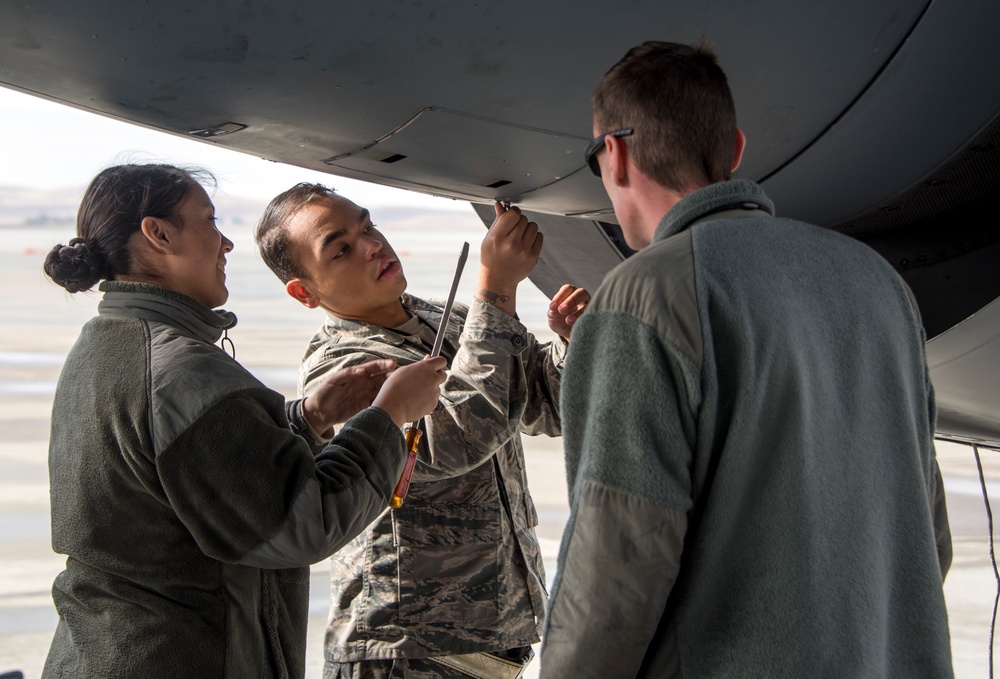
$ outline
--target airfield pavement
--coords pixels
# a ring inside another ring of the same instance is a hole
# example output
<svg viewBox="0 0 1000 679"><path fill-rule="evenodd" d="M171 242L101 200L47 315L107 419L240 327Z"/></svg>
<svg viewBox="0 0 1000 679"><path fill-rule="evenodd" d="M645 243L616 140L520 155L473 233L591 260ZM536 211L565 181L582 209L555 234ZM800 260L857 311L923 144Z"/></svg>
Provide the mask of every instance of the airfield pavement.
<svg viewBox="0 0 1000 679"><path fill-rule="evenodd" d="M47 443L52 394L64 355L76 338L80 325L93 315L98 295L70 296L44 278L39 268L45 252L57 239L70 237L63 231L4 229L0 236L0 271L5 272L0 292L0 566L0 673L20 668L29 679L39 677L56 622L50 594L52 580L63 567L64 558L52 552L49 542ZM956 558L945 585L951 625L956 677L985 677L990 616L996 587L989 559L984 505L972 455L967 447L941 443L938 453L945 471ZM230 307L241 317L234 334L238 358L272 387L293 396L296 364L305 342L319 322L316 315L300 308L282 295L279 285L254 257L241 258L230 255ZM539 510L539 532L549 579L554 575L560 536L569 513L560 439L525 437L526 459L532 493ZM427 239L394 238L413 291L425 294L447 286L458 249L442 236L434 252L423 252ZM313 566L307 677L318 679L322 674L322 638L328 606L328 562ZM531 329L543 337L544 299L536 293L523 296L522 315ZM1000 453L986 450L982 451L993 507L1000 510ZM467 296L477 264L473 255L462 282ZM247 234L226 232L245 253L251 247ZM524 676L537 678L537 659Z"/></svg>

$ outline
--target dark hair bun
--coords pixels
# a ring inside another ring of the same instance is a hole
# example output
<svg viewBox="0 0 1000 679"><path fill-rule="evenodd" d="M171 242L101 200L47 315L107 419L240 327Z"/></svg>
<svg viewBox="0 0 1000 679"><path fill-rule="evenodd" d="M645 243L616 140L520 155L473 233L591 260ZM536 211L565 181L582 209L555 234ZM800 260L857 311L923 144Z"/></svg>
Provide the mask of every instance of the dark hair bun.
<svg viewBox="0 0 1000 679"><path fill-rule="evenodd" d="M66 245L55 245L45 258L44 270L52 280L72 293L89 290L104 277L105 259L91 247L87 241L81 238L74 238Z"/></svg>

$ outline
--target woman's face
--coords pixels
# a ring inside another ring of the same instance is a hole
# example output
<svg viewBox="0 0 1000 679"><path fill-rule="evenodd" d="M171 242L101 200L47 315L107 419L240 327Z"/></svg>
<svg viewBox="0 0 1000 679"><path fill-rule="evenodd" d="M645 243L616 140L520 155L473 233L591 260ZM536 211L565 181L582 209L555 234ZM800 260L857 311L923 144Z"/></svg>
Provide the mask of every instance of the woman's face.
<svg viewBox="0 0 1000 679"><path fill-rule="evenodd" d="M214 206L204 188L197 184L193 184L185 199L181 202L173 221L177 227L175 247L175 275L171 287L211 308L221 306L228 298L225 269L226 263L225 255L232 250L234 244L216 228Z"/></svg>

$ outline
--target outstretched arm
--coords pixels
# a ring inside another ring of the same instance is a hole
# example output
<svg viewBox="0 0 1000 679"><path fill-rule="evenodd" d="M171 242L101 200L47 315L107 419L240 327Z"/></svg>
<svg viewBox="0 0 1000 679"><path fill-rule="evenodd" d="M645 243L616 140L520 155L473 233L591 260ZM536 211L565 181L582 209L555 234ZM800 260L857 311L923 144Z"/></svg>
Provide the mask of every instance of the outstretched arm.
<svg viewBox="0 0 1000 679"><path fill-rule="evenodd" d="M445 360L438 357L424 364L397 369L394 359L378 359L360 363L350 362L336 369L334 361L327 365L311 385L307 397L286 404L286 412L296 432L304 435L312 444L329 441L334 435L334 425L346 421L369 406L374 405L386 412L400 427L431 411L437 402L437 388L445 379ZM311 432L303 431L306 426Z"/></svg>
<svg viewBox="0 0 1000 679"><path fill-rule="evenodd" d="M386 412L370 407L352 418L318 455L286 426L281 395L261 389L240 391L214 404L188 429L155 458L158 475L167 500L205 554L225 562L268 568L300 567L319 561L343 546L384 510L405 459L402 434Z"/></svg>
<svg viewBox="0 0 1000 679"><path fill-rule="evenodd" d="M338 370L321 380L311 394L301 400L302 415L311 429L318 437L328 440L334 436L333 428L335 424L344 422L365 408L371 405L385 381L388 374L396 368L395 362L389 359L383 359L367 362Z"/></svg>

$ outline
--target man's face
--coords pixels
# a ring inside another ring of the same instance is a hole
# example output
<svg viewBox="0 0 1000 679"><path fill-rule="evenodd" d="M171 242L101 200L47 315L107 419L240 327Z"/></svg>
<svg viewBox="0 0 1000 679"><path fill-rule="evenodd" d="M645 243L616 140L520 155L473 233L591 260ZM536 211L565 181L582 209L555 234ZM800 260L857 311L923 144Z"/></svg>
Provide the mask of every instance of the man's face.
<svg viewBox="0 0 1000 679"><path fill-rule="evenodd" d="M375 228L368 211L341 197L331 197L309 203L294 214L288 225L291 255L295 257L303 274L301 284L313 295L320 306L339 318L365 321L385 326L393 321L401 308L400 297L407 287L399 260L383 235Z"/></svg>

